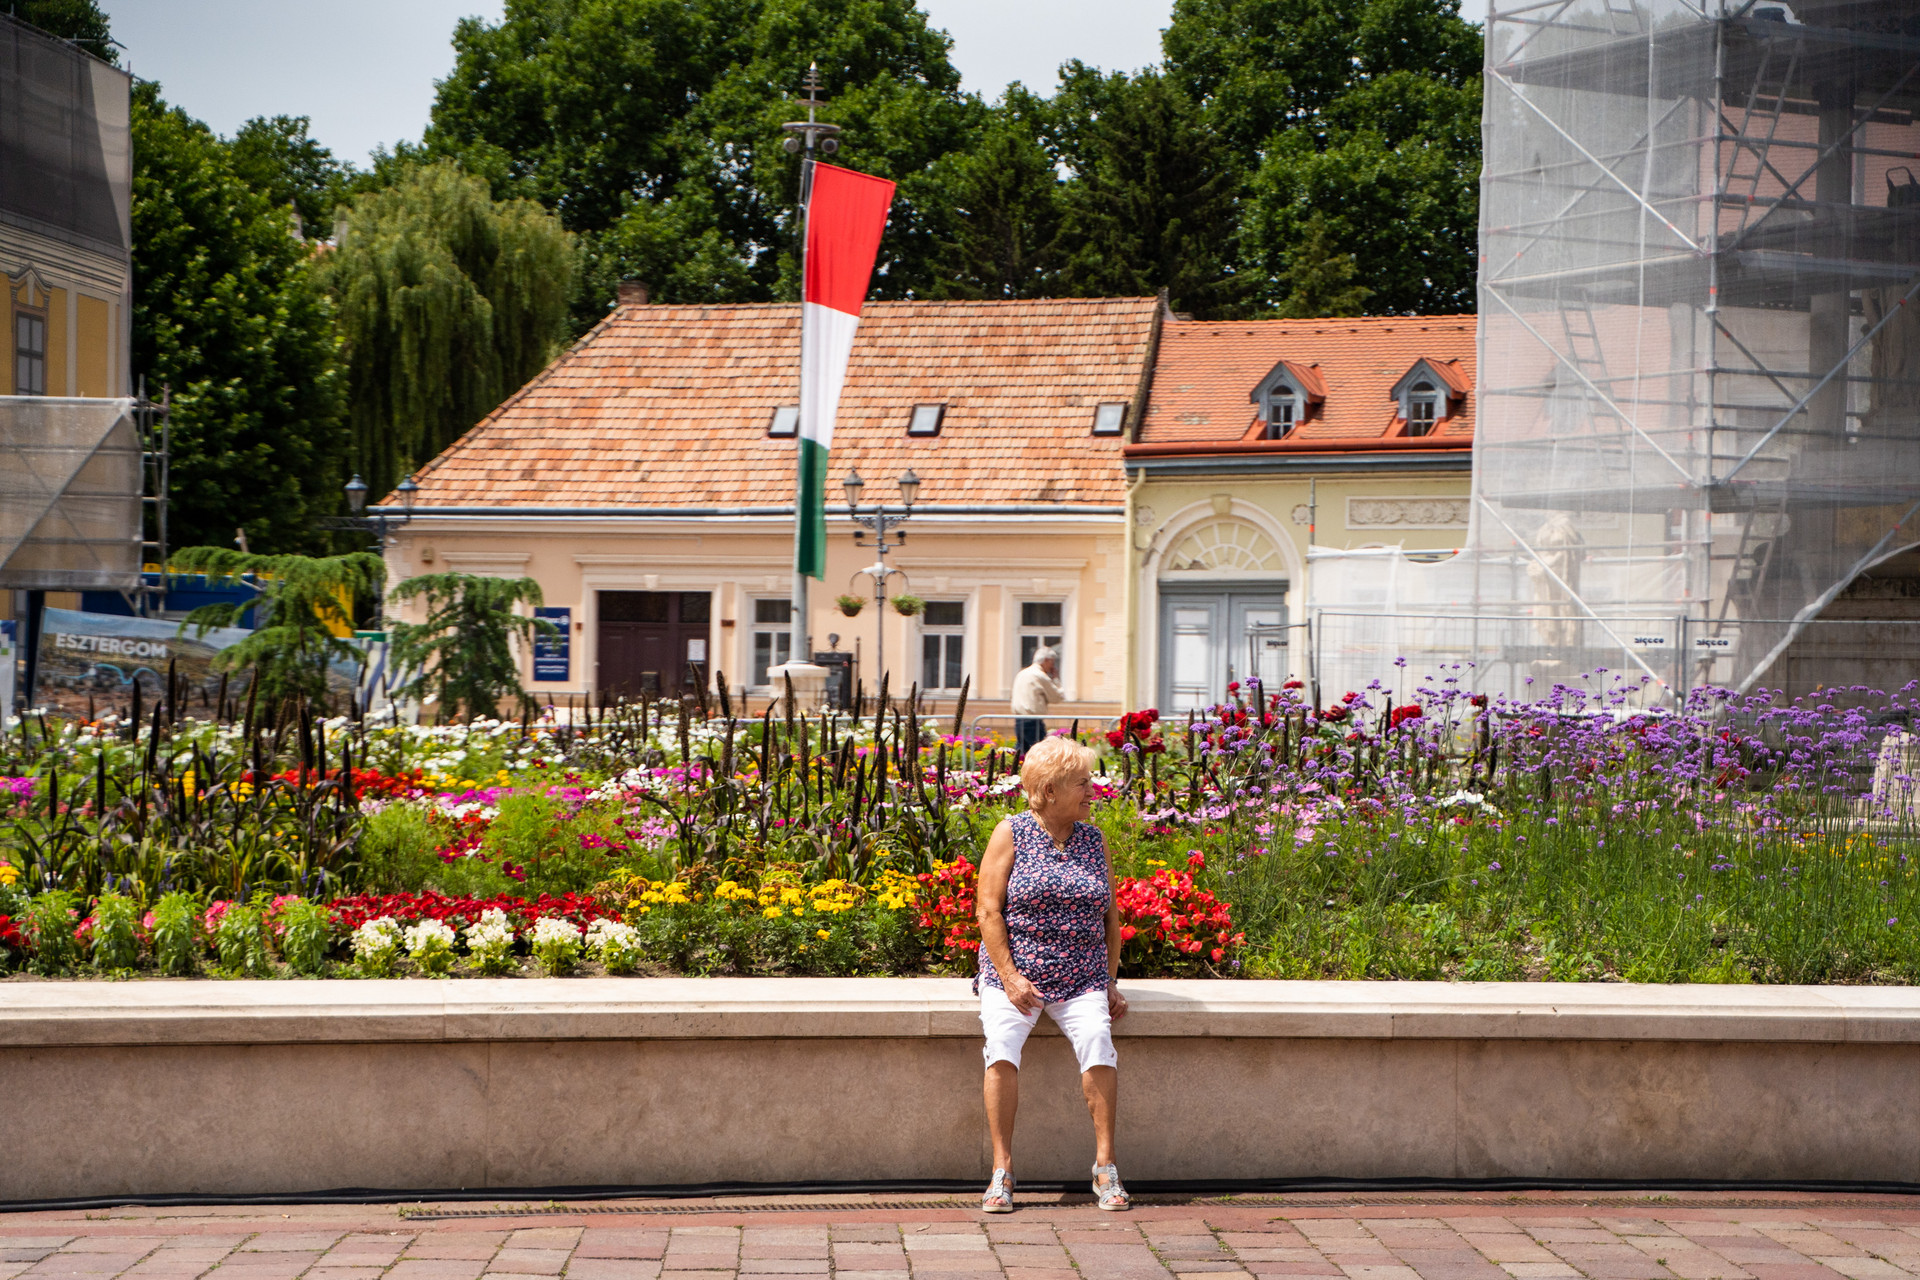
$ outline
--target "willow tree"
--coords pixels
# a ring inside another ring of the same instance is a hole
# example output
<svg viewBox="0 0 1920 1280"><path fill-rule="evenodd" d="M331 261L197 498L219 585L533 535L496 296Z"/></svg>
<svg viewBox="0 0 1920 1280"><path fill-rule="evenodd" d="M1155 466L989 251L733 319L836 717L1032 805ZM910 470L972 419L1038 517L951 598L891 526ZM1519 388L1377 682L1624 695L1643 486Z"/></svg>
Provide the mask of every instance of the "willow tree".
<svg viewBox="0 0 1920 1280"><path fill-rule="evenodd" d="M494 201L485 183L444 162L417 166L389 188L359 196L347 214L344 234L322 269L322 279L334 300L349 370L350 458L375 495L387 493L404 476L436 454L547 365L564 339L577 256L572 237L540 204L525 200Z"/></svg>

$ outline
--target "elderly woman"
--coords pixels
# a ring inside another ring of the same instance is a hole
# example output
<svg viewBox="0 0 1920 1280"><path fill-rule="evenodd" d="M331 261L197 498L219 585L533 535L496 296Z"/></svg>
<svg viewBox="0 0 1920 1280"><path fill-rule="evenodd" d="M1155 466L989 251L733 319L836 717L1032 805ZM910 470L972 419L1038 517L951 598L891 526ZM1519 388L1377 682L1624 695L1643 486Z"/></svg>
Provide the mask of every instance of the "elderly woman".
<svg viewBox="0 0 1920 1280"><path fill-rule="evenodd" d="M1071 1044L1081 1072L1083 1093L1094 1124L1096 1152L1091 1187L1101 1210L1122 1210L1131 1207L1114 1162L1118 1072L1110 1024L1125 1015L1128 1004L1116 987L1121 928L1111 869L1101 832L1091 822L1093 751L1063 737L1051 737L1027 752L1020 774L1030 811L1001 821L991 835L978 875L977 912L982 938L976 983L985 1038L985 1102L993 1150L994 1172L981 1206L984 1212L1009 1213L1013 1206L1012 1144L1022 1047L1044 1008Z"/></svg>

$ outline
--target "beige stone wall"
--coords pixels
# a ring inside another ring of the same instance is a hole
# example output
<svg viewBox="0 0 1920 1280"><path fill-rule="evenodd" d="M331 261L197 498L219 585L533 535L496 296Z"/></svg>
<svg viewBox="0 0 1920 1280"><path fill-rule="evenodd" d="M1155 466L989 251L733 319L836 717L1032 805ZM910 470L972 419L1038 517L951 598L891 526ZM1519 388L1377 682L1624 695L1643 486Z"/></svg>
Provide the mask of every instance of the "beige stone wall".
<svg viewBox="0 0 1920 1280"><path fill-rule="evenodd" d="M597 593L601 591L709 591L714 598L708 650L731 690L738 690L751 671L755 600L790 596L792 543L790 520L747 517L658 521L420 515L401 530L389 552L390 583L418 574L453 570L536 579L548 605L573 608L572 678L568 682L536 683L526 663L527 688L558 698L595 689ZM1018 666L1020 606L1026 600L1060 602L1066 639L1066 714L1099 718L1118 710L1126 664L1123 521L1117 516L1065 519L956 517L922 513L905 526L907 541L887 561L909 577L890 580L889 597L908 591L927 600L960 601L966 608L966 668L974 679L968 705L983 713L1002 711ZM875 562L871 535L858 547L846 520L831 520L827 576L811 586L811 626L815 649L826 650L834 633L841 651L857 652L868 689L877 682L880 627L893 691L903 694L920 677L923 622L872 604L872 579L858 571ZM867 597L870 604L855 618L844 617L833 604L841 593ZM945 692L935 702L950 710L954 698Z"/></svg>
<svg viewBox="0 0 1920 1280"><path fill-rule="evenodd" d="M978 1005L963 979L499 979L232 983L169 981L8 984L0 1004L0 1077L25 1105L0 1109L0 1201L110 1195L289 1193L351 1186L398 1189L985 1178L990 1158L981 1112ZM1121 1166L1132 1181L1349 1177L1920 1181L1920 1111L1911 1104L1920 1051L1920 1006L1908 988L1172 981L1126 981L1134 1011L1118 1028ZM1068 1046L1044 1020L1023 1061L1016 1161L1028 1180L1084 1178L1092 1140Z"/></svg>

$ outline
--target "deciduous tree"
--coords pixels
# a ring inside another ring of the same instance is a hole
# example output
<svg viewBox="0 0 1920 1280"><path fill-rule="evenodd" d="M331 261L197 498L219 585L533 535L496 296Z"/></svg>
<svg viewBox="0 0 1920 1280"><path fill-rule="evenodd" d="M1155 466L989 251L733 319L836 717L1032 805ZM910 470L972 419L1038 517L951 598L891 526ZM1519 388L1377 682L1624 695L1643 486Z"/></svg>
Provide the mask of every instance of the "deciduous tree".
<svg viewBox="0 0 1920 1280"><path fill-rule="evenodd" d="M324 259L320 275L337 308L349 374L350 458L375 495L387 493L405 475L432 457L548 364L563 339L576 259L573 240L539 204L529 200L494 201L485 183L445 161L416 166L391 187L356 198L337 247Z"/></svg>
<svg viewBox="0 0 1920 1280"><path fill-rule="evenodd" d="M343 392L331 306L314 281L309 247L291 237L286 212L239 177L227 146L204 125L162 101L158 85L141 81L134 88L132 119L134 162L132 205L134 294L132 366L155 392L163 382L172 387L170 539L176 544L225 543L243 526L253 547L292 552L326 545L314 521L339 509L341 481L338 451Z"/></svg>

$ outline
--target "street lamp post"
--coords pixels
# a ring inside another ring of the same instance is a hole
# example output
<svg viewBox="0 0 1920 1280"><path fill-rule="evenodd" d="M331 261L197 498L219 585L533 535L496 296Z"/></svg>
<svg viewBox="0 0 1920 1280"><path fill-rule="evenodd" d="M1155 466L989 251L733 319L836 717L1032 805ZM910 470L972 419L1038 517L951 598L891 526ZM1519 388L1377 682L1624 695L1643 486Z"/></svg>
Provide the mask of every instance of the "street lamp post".
<svg viewBox="0 0 1920 1280"><path fill-rule="evenodd" d="M910 520L921 482L911 469L896 481L904 509L898 513L889 513L883 505L876 505L871 514L860 514L859 504L865 483L855 470L843 482L849 517L855 523L876 534L875 548L878 558L874 564L857 571L872 577L877 608L876 685L885 677L884 645L886 590L889 577L904 572L887 566L886 555L900 545L899 541L889 544L886 532Z"/></svg>
<svg viewBox="0 0 1920 1280"><path fill-rule="evenodd" d="M373 549L383 556L389 544L390 529L409 523L419 487L409 475L394 489L401 502L401 514L396 517L379 508L372 517L364 514L369 487L357 473L343 486L353 515L349 517L328 519L320 522L324 528L360 530L374 534ZM384 589L375 601L375 623L382 622L384 615Z"/></svg>

